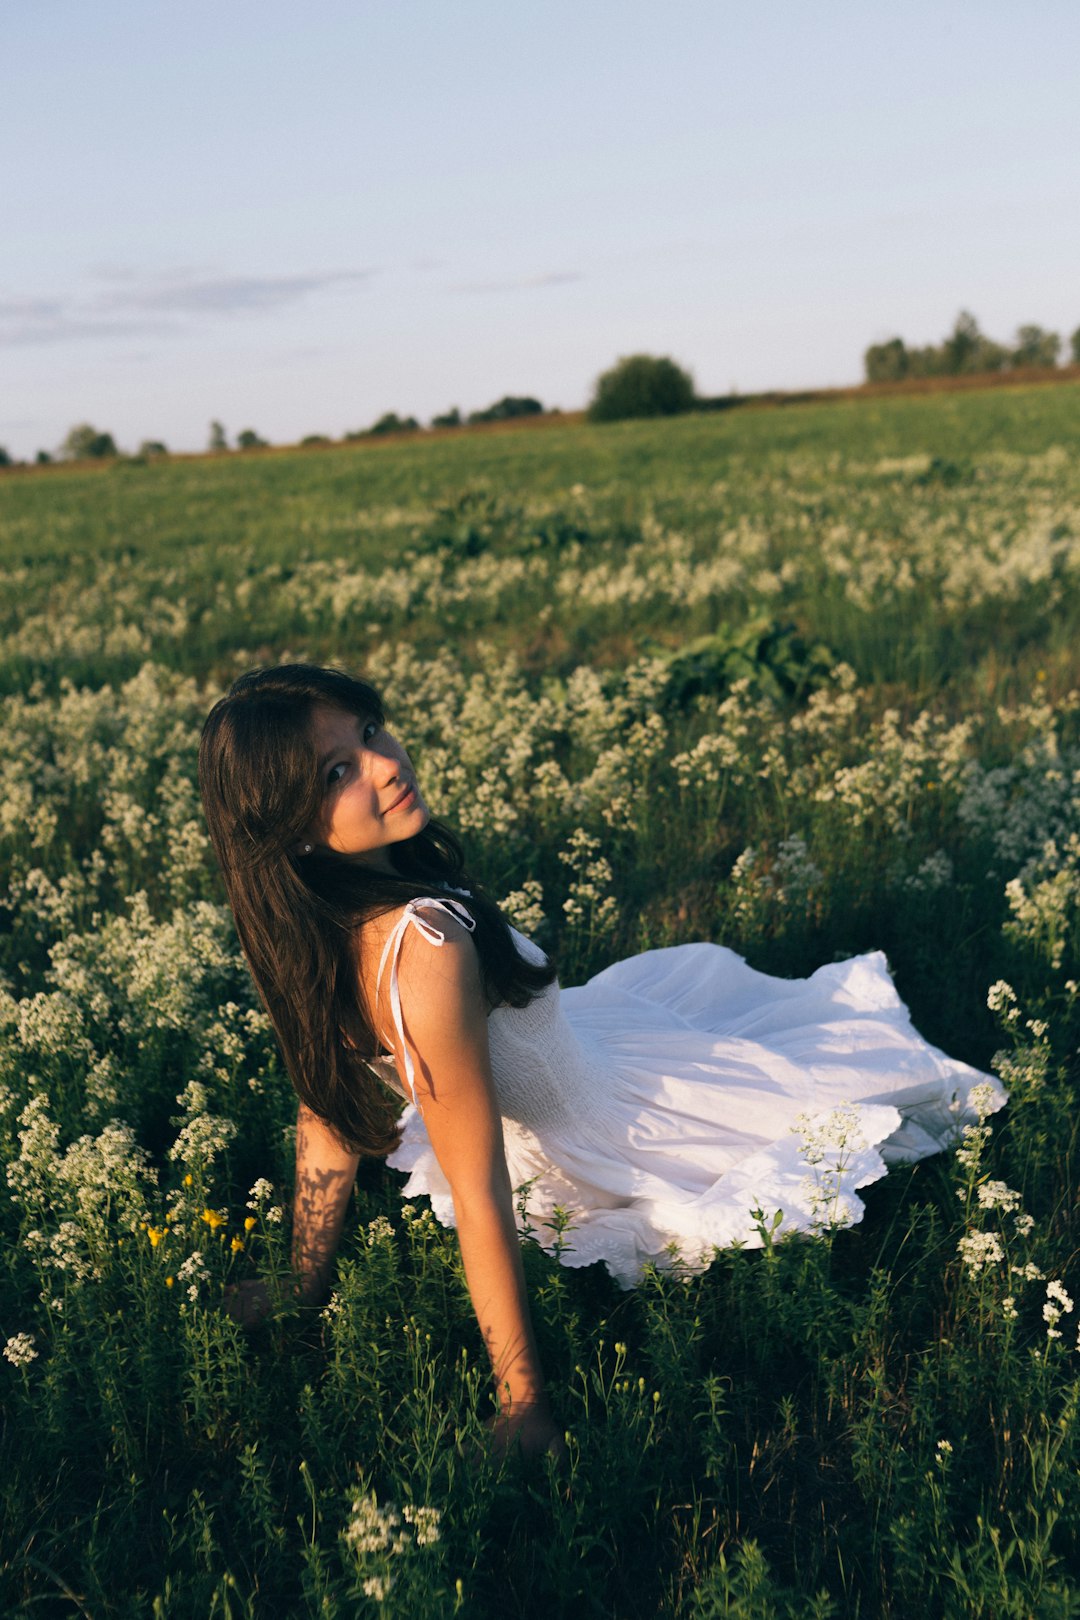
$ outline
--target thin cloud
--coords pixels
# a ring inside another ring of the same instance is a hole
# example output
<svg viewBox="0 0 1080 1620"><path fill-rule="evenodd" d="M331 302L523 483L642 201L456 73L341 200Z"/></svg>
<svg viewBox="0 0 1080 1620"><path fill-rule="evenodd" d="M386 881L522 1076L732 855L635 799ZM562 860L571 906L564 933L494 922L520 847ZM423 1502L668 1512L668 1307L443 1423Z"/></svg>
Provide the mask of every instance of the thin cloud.
<svg viewBox="0 0 1080 1620"><path fill-rule="evenodd" d="M180 328L160 321L86 318L61 312L45 317L18 316L13 319L0 313L0 347L20 347L43 346L94 339L110 339L152 335L172 335Z"/></svg>
<svg viewBox="0 0 1080 1620"><path fill-rule="evenodd" d="M508 278L482 282L470 282L454 284L448 289L453 292L472 294L481 294L494 292L526 290L564 284L579 281L584 278L581 272L556 271L542 273L526 277Z"/></svg>
<svg viewBox="0 0 1080 1620"><path fill-rule="evenodd" d="M277 309L332 286L369 280L375 272L371 268L284 276L178 277L161 285L113 291L99 300L103 307L188 313L231 313Z"/></svg>
<svg viewBox="0 0 1080 1620"><path fill-rule="evenodd" d="M0 297L0 347L42 346L97 339L111 340L136 336L171 336L191 329L192 321L280 310L335 286L363 283L377 273L371 268L279 275L223 276L186 268L155 277L136 274L118 266L100 266L94 272L96 279L110 282L109 289L84 298L46 298L18 296Z"/></svg>

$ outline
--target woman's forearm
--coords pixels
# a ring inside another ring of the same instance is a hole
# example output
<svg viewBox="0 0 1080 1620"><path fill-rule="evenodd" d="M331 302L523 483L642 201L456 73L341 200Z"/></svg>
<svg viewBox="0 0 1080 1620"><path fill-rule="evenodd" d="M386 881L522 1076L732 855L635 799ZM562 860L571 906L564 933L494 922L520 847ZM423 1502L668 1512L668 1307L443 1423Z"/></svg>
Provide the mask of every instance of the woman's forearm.
<svg viewBox="0 0 1080 1620"><path fill-rule="evenodd" d="M460 1246L471 1298L491 1362L500 1407L530 1404L544 1399L544 1380L529 1312L519 1240L514 1219L509 1181L504 1188L470 1197L455 1196L455 1210Z"/></svg>
<svg viewBox="0 0 1080 1620"><path fill-rule="evenodd" d="M345 1149L321 1119L302 1103L297 1111L296 1170L293 1214L292 1261L304 1301L317 1302L325 1293L360 1156Z"/></svg>

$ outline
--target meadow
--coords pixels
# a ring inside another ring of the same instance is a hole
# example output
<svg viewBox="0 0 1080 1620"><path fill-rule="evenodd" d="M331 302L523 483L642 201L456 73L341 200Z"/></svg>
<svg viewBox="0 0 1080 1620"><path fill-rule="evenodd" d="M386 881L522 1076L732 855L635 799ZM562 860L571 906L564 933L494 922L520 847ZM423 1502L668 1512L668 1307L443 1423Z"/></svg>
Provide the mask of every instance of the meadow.
<svg viewBox="0 0 1080 1620"><path fill-rule="evenodd" d="M1063 1620L1080 1614L1080 1211L1077 1200L1080 1001L1080 385L1066 384L257 455L10 472L0 477L0 1226L0 1613L13 1616L492 1616L816 1620ZM258 1273L280 1287L287 1265L295 1099L238 948L202 823L194 769L202 717L237 671L294 657L344 664L381 684L435 811L462 832L470 864L515 920L554 953L568 985L635 950L710 937L784 976L880 947L923 1034L1004 1080L1010 1105L941 1154L868 1187L862 1224L719 1254L702 1274L672 1260L625 1293L600 1268L566 1269L526 1237L525 1260L544 1364L570 1449L567 1468L496 1466L476 1451L490 1381L453 1237L380 1161L363 1162L329 1304L290 1304L250 1337L219 1309L226 1282Z"/></svg>

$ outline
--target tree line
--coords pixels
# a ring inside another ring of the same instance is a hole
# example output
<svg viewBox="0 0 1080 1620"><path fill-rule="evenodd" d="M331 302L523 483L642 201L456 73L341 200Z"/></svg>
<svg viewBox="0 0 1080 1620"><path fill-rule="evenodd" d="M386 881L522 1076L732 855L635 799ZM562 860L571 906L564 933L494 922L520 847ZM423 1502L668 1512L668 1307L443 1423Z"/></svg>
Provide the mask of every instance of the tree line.
<svg viewBox="0 0 1080 1620"><path fill-rule="evenodd" d="M1020 326L1012 348L995 343L981 332L973 315L962 310L951 333L938 345L909 348L899 336L865 350L864 361L867 383L900 381L908 377L953 376L1026 367L1056 367L1063 346L1060 336L1035 325ZM585 417L596 423L727 408L753 400L779 398L783 395L705 397L697 394L692 374L670 358L641 354L624 356L596 379ZM448 429L533 416L559 414L556 407L548 410L533 396L507 396L464 417L458 406L431 418L429 429ZM71 429L56 454L60 459L77 461L122 457L112 434L82 422ZM370 427L345 432L340 442L350 442L398 433L426 431L416 417L391 411L382 414ZM238 432L232 447L223 424L216 420L210 423L207 449L214 454L266 448L268 443L251 427ZM147 439L129 459L144 462L170 453L163 441ZM302 448L335 443L327 434L310 434L299 441ZM1080 365L1080 327L1070 337L1071 361ZM52 462L54 455L41 449L35 459L40 464ZM0 466L12 465L12 457L0 446Z"/></svg>
<svg viewBox="0 0 1080 1620"><path fill-rule="evenodd" d="M1060 335L1035 324L1020 325L1011 345L998 343L982 332L974 315L964 309L957 317L952 330L939 345L910 346L899 336L868 347L864 355L865 378L868 383L893 382L909 378L968 375L1031 367L1052 368L1058 365L1064 346ZM1078 326L1069 339L1070 358L1073 364L1080 364L1080 330Z"/></svg>

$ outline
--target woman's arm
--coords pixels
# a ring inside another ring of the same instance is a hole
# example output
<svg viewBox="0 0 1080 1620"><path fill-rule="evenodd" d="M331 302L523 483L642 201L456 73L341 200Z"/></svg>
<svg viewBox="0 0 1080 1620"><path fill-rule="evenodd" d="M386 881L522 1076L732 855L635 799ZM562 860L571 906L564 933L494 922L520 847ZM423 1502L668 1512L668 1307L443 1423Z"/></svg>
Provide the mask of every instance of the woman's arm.
<svg viewBox="0 0 1080 1620"><path fill-rule="evenodd" d="M410 929L400 951L399 980L405 1032L413 1056L418 1104L435 1154L451 1188L462 1257L471 1299L491 1362L500 1412L493 1425L500 1448L516 1436L531 1453L561 1446L561 1436L550 1415L528 1304L488 1045L486 1005L475 947L466 929L444 917L438 921L446 942L437 948Z"/></svg>
<svg viewBox="0 0 1080 1620"><path fill-rule="evenodd" d="M333 1256L336 1250L360 1156L347 1150L319 1116L301 1102L297 1111L296 1164L293 1217L292 1262L302 1301L315 1304L325 1297Z"/></svg>
<svg viewBox="0 0 1080 1620"><path fill-rule="evenodd" d="M300 1103L297 1116L296 1161L292 1247L293 1295L305 1304L319 1303L325 1296L333 1257L338 1242L360 1157L345 1149L323 1120L304 1104ZM225 1310L246 1329L256 1327L271 1313L277 1302L263 1278L250 1278L225 1290Z"/></svg>

